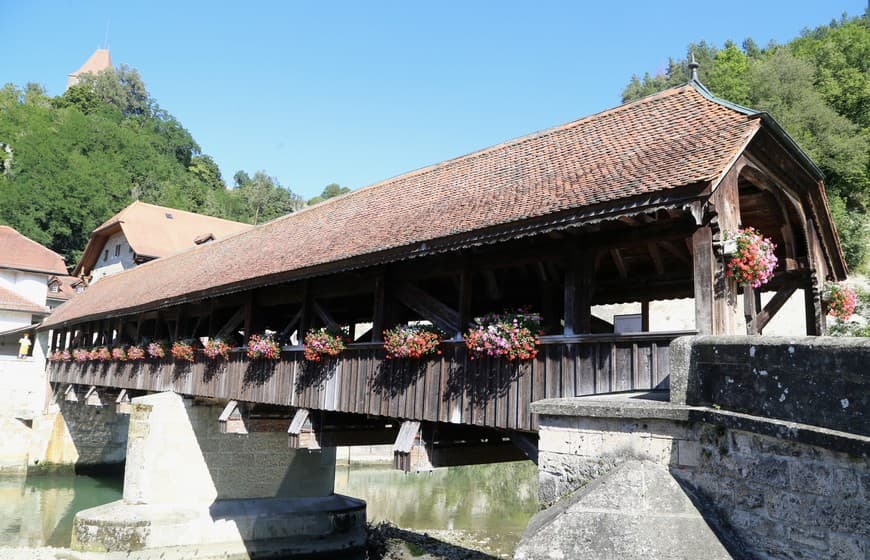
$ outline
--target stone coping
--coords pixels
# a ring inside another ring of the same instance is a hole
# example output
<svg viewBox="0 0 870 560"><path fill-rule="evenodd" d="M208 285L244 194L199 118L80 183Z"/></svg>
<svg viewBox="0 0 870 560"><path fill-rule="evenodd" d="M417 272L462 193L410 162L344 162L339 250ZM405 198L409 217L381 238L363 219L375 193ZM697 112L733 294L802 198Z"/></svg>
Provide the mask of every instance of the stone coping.
<svg viewBox="0 0 870 560"><path fill-rule="evenodd" d="M695 406L671 403L667 391L632 392L568 398L546 399L531 403L531 412L540 416L559 416L637 420L654 419L684 422L702 422L821 447L863 458L870 457L870 437L810 425L758 416L704 406Z"/></svg>

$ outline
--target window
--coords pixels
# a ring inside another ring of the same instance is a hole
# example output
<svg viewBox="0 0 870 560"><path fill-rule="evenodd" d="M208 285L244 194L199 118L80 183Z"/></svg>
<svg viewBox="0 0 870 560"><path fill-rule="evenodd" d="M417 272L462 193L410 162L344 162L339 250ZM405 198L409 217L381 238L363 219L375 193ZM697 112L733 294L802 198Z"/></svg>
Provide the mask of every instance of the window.
<svg viewBox="0 0 870 560"><path fill-rule="evenodd" d="M49 287L49 291L52 293L59 293L59 285L56 283L52 283Z"/></svg>
<svg viewBox="0 0 870 560"><path fill-rule="evenodd" d="M84 292L84 286L82 285L78 285L75 289L76 293L80 293Z"/></svg>
<svg viewBox="0 0 870 560"><path fill-rule="evenodd" d="M119 244L117 244L115 248L115 256L117 257L120 255L121 245Z"/></svg>
<svg viewBox="0 0 870 560"><path fill-rule="evenodd" d="M106 261L108 257L108 250L107 248L104 252L103 261Z"/></svg>

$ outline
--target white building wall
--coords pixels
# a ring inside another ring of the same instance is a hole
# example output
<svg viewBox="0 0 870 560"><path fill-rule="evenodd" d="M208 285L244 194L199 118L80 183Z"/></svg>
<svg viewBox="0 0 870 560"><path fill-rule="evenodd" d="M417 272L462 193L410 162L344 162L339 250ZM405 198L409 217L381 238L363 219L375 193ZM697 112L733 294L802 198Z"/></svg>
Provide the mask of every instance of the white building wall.
<svg viewBox="0 0 870 560"><path fill-rule="evenodd" d="M46 306L46 299L48 291L47 283L48 275L37 273L6 269L0 269L0 287L6 288L39 305Z"/></svg>
<svg viewBox="0 0 870 560"><path fill-rule="evenodd" d="M16 311L0 310L0 332L3 332L32 324L32 314L28 312L20 312ZM0 339L0 354L17 354L17 343L13 351L4 341L6 339Z"/></svg>
<svg viewBox="0 0 870 560"><path fill-rule="evenodd" d="M134 258L135 254L129 244L123 232L117 232L108 238L91 272L92 276L91 283L97 282L101 278L124 271L135 266Z"/></svg>

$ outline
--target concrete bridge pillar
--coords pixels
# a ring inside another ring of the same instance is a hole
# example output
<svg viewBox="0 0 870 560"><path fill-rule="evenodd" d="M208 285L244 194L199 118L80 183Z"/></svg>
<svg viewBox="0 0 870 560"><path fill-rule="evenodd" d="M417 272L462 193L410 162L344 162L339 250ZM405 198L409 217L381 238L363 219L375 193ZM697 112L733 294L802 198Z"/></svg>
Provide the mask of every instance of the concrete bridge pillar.
<svg viewBox="0 0 870 560"><path fill-rule="evenodd" d="M192 401L170 391L133 399L128 441L123 500L80 512L73 523L72 548L84 551L119 551L154 550L184 558L239 557L287 557L352 550L365 544L365 502L333 493L335 465L334 448L315 452L288 449L284 433L221 434L218 424L221 405Z"/></svg>

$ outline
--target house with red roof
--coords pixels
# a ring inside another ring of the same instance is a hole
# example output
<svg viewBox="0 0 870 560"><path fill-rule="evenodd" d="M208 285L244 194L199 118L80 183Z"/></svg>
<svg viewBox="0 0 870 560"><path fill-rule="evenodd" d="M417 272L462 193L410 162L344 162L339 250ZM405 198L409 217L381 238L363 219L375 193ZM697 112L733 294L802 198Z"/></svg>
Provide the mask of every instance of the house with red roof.
<svg viewBox="0 0 870 560"><path fill-rule="evenodd" d="M171 208L135 201L95 229L92 233L80 261L72 275L84 279L85 285L94 283L105 277L137 266L145 262L177 253L208 242L250 229L251 225Z"/></svg>
<svg viewBox="0 0 870 560"><path fill-rule="evenodd" d="M0 225L0 407L5 411L12 411L15 416L29 418L43 408L46 382L44 370L48 333L36 333L36 327L50 312L48 301L50 277L65 277L67 273L66 265L60 255L23 235L11 227ZM31 342L23 359L19 358L20 342L26 335Z"/></svg>

